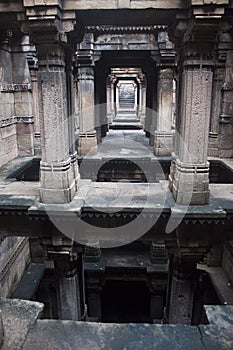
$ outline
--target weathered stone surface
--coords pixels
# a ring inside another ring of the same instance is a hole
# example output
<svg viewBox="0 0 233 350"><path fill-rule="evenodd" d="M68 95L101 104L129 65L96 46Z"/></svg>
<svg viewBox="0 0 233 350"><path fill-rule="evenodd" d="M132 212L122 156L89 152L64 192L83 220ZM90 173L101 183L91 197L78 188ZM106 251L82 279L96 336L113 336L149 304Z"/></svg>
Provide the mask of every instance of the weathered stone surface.
<svg viewBox="0 0 233 350"><path fill-rule="evenodd" d="M45 348L49 350L54 349L70 350L79 348L83 350L88 350L90 349L97 350L101 349L106 350L110 349L114 350L123 349L131 350L136 349L141 350L148 349L165 350L163 349L174 350L180 350L188 348L191 350L196 350L205 349L202 345L198 329L184 326L173 326L121 324L82 323L66 321L47 321L37 321L36 325L30 333L24 346L24 350L38 349Z"/></svg>
<svg viewBox="0 0 233 350"><path fill-rule="evenodd" d="M209 178L209 167L207 161L209 126L211 106L212 86L213 74L211 69L212 65L212 61L188 61L184 62L184 67L182 84L181 115L180 133L178 141L179 145L179 154L176 163L176 168L172 184L172 191L177 203L182 204L188 203L193 204L207 204L209 200L209 190L208 186Z"/></svg>
<svg viewBox="0 0 233 350"><path fill-rule="evenodd" d="M23 344L28 333L29 329L35 322L35 321L39 316L43 309L43 305L39 303L33 302L14 299L5 299L1 298L0 301L0 309L2 314L4 333L4 342L1 350L18 350L22 349Z"/></svg>
<svg viewBox="0 0 233 350"><path fill-rule="evenodd" d="M29 243L28 238L20 237L7 237L1 242L0 249L0 297L9 297L14 290L17 284L20 280L30 259L30 254Z"/></svg>
<svg viewBox="0 0 233 350"><path fill-rule="evenodd" d="M0 306L2 314L4 333L4 344L2 349L7 350L30 350L49 349L65 350L80 349L84 350L95 349L111 350L125 349L178 350L188 349L193 350L231 350L233 342L232 321L232 306L206 306L207 315L211 325L195 326L174 325L127 324L110 324L68 321L50 320L37 320L43 308L42 304L34 302L20 300L0 299Z"/></svg>
<svg viewBox="0 0 233 350"><path fill-rule="evenodd" d="M0 310L0 349L3 343L4 332L2 318L2 314Z"/></svg>
<svg viewBox="0 0 233 350"><path fill-rule="evenodd" d="M233 321L232 317L233 311L233 306L222 306L218 305L214 306L209 306L205 306L206 313L210 324L209 326L201 325L199 327L202 337L203 342L206 348L212 350L225 349L229 349L233 348Z"/></svg>

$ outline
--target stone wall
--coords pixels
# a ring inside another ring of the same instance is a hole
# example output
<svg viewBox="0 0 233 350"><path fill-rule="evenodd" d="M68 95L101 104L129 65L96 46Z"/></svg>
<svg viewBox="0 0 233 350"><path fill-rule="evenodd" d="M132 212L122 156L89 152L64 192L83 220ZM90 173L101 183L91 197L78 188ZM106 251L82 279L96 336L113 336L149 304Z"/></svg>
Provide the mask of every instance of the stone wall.
<svg viewBox="0 0 233 350"><path fill-rule="evenodd" d="M30 49L30 46L27 37L15 37L10 31L6 33L1 33L2 37L0 41L0 142L0 166L5 164L17 156L24 156L33 155L33 126L32 103L32 91L30 81L30 77L27 60L27 54Z"/></svg>
<svg viewBox="0 0 233 350"><path fill-rule="evenodd" d="M29 242L28 238L20 237L7 237L2 240L0 244L0 297L9 297L14 291L18 283L22 277L25 270L30 260L30 253Z"/></svg>
<svg viewBox="0 0 233 350"><path fill-rule="evenodd" d="M222 266L225 273L227 277L233 285L233 241L230 241L225 244L223 252Z"/></svg>

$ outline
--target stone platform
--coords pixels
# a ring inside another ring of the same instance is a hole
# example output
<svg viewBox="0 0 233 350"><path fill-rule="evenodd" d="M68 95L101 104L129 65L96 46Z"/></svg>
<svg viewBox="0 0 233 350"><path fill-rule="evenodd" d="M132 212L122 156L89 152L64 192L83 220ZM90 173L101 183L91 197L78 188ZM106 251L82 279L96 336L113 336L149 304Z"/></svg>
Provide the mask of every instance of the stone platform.
<svg viewBox="0 0 233 350"><path fill-rule="evenodd" d="M0 299L0 306L4 336L0 341L3 343L1 350L70 350L111 350L174 350L231 350L233 347L233 306L206 306L206 311L210 324L197 326L145 324L114 324L82 322L38 319L44 306L40 303L14 299Z"/></svg>

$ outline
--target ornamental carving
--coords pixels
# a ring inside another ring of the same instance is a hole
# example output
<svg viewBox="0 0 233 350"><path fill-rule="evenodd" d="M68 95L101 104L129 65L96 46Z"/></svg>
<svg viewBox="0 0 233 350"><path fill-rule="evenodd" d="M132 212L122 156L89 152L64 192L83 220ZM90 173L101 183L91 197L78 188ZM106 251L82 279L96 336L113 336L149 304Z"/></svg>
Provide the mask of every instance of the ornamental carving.
<svg viewBox="0 0 233 350"><path fill-rule="evenodd" d="M32 89L31 84L1 84L0 87L0 91L3 92L18 92L31 91Z"/></svg>

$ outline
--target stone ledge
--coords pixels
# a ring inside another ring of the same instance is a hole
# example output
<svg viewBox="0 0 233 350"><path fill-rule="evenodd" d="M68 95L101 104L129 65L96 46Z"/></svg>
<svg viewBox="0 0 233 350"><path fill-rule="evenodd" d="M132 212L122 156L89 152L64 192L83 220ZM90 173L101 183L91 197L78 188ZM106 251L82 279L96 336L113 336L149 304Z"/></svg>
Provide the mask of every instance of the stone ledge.
<svg viewBox="0 0 233 350"><path fill-rule="evenodd" d="M0 308L2 315L3 327L4 331L3 344L1 350L21 350L27 334L29 329L34 325L35 321L40 315L43 309L43 304L35 302L21 300L15 299L10 299L0 298Z"/></svg>

